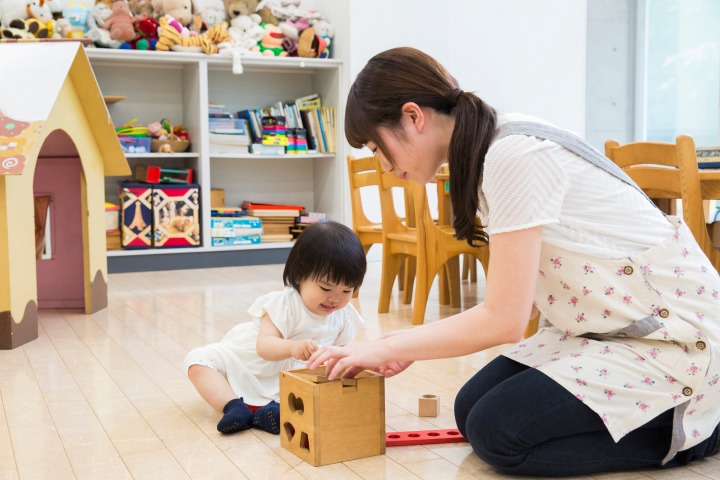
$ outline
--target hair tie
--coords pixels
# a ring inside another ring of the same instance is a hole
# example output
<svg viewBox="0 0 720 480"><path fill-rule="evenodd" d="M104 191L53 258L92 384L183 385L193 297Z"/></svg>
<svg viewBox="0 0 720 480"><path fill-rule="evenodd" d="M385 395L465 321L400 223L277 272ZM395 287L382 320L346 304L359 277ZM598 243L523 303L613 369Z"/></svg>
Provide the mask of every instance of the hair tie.
<svg viewBox="0 0 720 480"><path fill-rule="evenodd" d="M462 89L458 88L455 88L451 93L450 97L453 104L457 103L459 97L464 93Z"/></svg>

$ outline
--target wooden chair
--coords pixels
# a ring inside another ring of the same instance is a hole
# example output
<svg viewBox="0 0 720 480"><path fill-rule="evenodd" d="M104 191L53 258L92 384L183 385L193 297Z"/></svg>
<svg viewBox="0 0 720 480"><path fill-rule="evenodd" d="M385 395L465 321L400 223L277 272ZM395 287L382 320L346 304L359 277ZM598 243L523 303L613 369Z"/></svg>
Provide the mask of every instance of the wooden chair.
<svg viewBox="0 0 720 480"><path fill-rule="evenodd" d="M605 154L628 174L651 199L682 199L682 217L702 249L716 269L720 270L720 253L714 246L708 234L702 202L701 186L698 170L696 148L691 136L679 135L675 144L655 142L636 142L620 146L617 141L609 140L605 142Z"/></svg>
<svg viewBox="0 0 720 480"><path fill-rule="evenodd" d="M488 258L488 248L473 248L466 243L455 238L452 227L436 225L430 214L426 186L399 179L393 172L383 173L378 163L379 190L383 228L382 230L383 246L382 273L378 309L380 313L388 313L391 294L394 282L406 257L413 257L415 261L415 292L413 304L412 324L423 324L428 296L434 278L447 262L463 254L470 254L479 259L487 272ZM397 215L392 190L399 187L411 192L414 205L413 212L406 211L407 216L414 215L415 227L410 227ZM457 302L451 301L455 306L459 306L459 268L450 269L449 279L451 298L457 293ZM453 289L453 280L456 276L458 280ZM406 291L411 288L409 284L404 287Z"/></svg>
<svg viewBox="0 0 720 480"><path fill-rule="evenodd" d="M362 189L366 187L378 188L378 168L379 162L375 156L363 157L355 157L348 154L347 161L348 173L350 188L352 219L352 228L359 238L364 249L366 256L372 246L376 244L382 244L382 223L373 222L367 218L362 201ZM405 278L405 270L403 267L400 272L401 278ZM404 287L405 281L401 281L399 285L401 292ZM358 297L359 289L355 289L353 297Z"/></svg>

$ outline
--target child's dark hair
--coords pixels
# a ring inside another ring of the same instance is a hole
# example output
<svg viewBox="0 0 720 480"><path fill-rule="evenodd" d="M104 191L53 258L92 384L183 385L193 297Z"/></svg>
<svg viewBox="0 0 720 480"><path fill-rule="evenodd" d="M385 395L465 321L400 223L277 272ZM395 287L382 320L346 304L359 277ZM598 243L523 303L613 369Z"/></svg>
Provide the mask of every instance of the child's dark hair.
<svg viewBox="0 0 720 480"><path fill-rule="evenodd" d="M300 283L308 279L323 280L333 284L342 284L355 289L361 287L367 268L367 263L364 249L358 237L351 229L344 225L333 221L311 224L301 233L291 250L284 268L283 278L285 286L291 286L299 291Z"/></svg>
<svg viewBox="0 0 720 480"><path fill-rule="evenodd" d="M495 135L496 111L473 93L461 91L457 82L442 65L430 56L414 48L402 47L388 50L373 56L358 75L349 91L345 114L345 134L350 145L355 148L361 148L369 142L373 142L390 162L394 163L378 133L378 128L383 127L398 133L403 105L409 101L454 117L455 123L449 147L450 193L454 216L454 227L457 237L465 240L472 245L487 243L488 236L475 221L479 203L478 189L481 184L485 156Z"/></svg>

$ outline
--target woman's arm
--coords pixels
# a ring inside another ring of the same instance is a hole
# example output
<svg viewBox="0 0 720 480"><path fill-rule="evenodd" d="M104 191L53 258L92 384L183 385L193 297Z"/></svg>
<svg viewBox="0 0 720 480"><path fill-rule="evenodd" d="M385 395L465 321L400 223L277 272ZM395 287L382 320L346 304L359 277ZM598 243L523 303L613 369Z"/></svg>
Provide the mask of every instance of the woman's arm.
<svg viewBox="0 0 720 480"><path fill-rule="evenodd" d="M533 309L533 296L536 284L542 238L542 225L528 229L494 235L489 239L492 247L484 302L468 310L443 320L411 329L401 334L391 336L367 343L349 345L345 347L331 347L314 353L308 365L311 369L327 361L331 379L347 367L381 368L393 362L404 362L416 360L454 357L469 354L502 344L515 342L521 339Z"/></svg>
<svg viewBox="0 0 720 480"><path fill-rule="evenodd" d="M285 339L266 313L261 319L256 345L256 349L259 356L264 359L270 361L278 361L293 358L300 360L308 360L313 353L317 350L317 344L311 340L293 340Z"/></svg>

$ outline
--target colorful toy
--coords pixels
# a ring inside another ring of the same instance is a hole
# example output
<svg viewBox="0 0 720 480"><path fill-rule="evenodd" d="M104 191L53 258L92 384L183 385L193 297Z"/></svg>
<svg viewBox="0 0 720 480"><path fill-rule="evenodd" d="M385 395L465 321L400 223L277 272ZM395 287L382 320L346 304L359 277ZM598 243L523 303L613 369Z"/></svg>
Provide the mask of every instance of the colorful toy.
<svg viewBox="0 0 720 480"><path fill-rule="evenodd" d="M0 349L14 349L38 337L38 308L81 308L89 314L107 307L107 269L105 223L105 176L128 176L130 172L81 42L39 42L8 43L1 48L3 64L24 66L3 71L5 85L33 85L37 87L31 97L17 94L17 88L0 88L0 192L0 217L4 218L0 232ZM46 250L52 261L36 260L36 245L50 235L52 248ZM34 196L50 200L37 206L45 208L35 213ZM53 59L53 76L47 76L47 58ZM48 211L52 228L47 230Z"/></svg>
<svg viewBox="0 0 720 480"><path fill-rule="evenodd" d="M49 31L48 25L52 25L53 17L49 4L46 4L45 0L31 0L27 7L28 17L26 23L30 32L37 38L48 38L52 37L52 32Z"/></svg>
<svg viewBox="0 0 720 480"><path fill-rule="evenodd" d="M280 372L280 411L281 425L280 438L281 446L312 465L319 466L385 453L385 412L384 377L376 372L364 371L352 379L335 379L330 382L324 374L325 368L284 371Z"/></svg>
<svg viewBox="0 0 720 480"><path fill-rule="evenodd" d="M263 24L262 26L265 32L263 37L258 44L261 53L265 56L287 56L288 54L283 47L283 43L284 35L282 31L278 26L270 24Z"/></svg>
<svg viewBox="0 0 720 480"><path fill-rule="evenodd" d="M127 0L114 0L111 7L112 13L110 17L103 23L103 28L109 31L111 39L116 41L127 42L133 41L136 36L134 25L141 19L132 16Z"/></svg>
<svg viewBox="0 0 720 480"><path fill-rule="evenodd" d="M120 40L114 40L108 30L103 27L113 14L111 8L103 2L99 2L95 4L88 17L88 30L86 34L87 38L92 39L95 45L99 47L112 48L118 48L124 43Z"/></svg>
<svg viewBox="0 0 720 480"><path fill-rule="evenodd" d="M29 30L24 20L17 19L12 21L7 28L2 28L2 38L11 39L34 39L35 37Z"/></svg>
<svg viewBox="0 0 720 480"><path fill-rule="evenodd" d="M442 430L409 431L395 432L386 432L386 446L402 446L432 444L465 442L468 440L461 435L457 429L446 429Z"/></svg>
<svg viewBox="0 0 720 480"><path fill-rule="evenodd" d="M83 0L70 0L63 11L63 18L69 22L72 28L68 38L83 38L87 30L87 24L90 11L91 2L88 0L88 4Z"/></svg>

